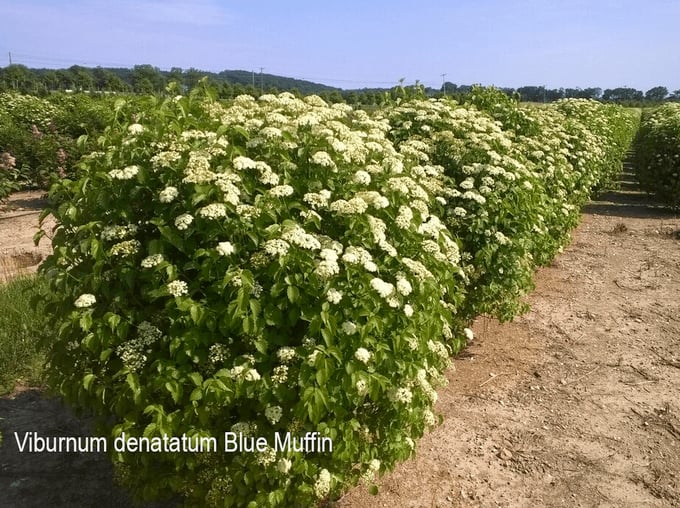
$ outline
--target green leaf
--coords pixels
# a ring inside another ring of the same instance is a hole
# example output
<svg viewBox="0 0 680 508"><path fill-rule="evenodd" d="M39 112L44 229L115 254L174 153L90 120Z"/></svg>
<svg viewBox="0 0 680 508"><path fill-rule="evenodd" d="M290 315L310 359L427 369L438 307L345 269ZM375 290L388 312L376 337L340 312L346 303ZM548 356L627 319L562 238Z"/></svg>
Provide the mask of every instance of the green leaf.
<svg viewBox="0 0 680 508"><path fill-rule="evenodd" d="M203 392L201 388L197 386L192 392L190 396L190 401L198 401L202 399L203 397Z"/></svg>
<svg viewBox="0 0 680 508"><path fill-rule="evenodd" d="M287 291L287 295L290 302L293 303L297 302L299 300L299 296L300 294L298 288L294 286L288 286Z"/></svg>
<svg viewBox="0 0 680 508"><path fill-rule="evenodd" d="M316 378L318 385L323 386L327 382L331 375L332 371L332 364L328 358L324 357L317 363L319 365L316 374Z"/></svg>
<svg viewBox="0 0 680 508"><path fill-rule="evenodd" d="M108 313L105 315L105 319L109 326L112 332L115 332L116 328L117 328L122 318L118 315L113 313Z"/></svg>
<svg viewBox="0 0 680 508"><path fill-rule="evenodd" d="M369 493L372 495L378 495L379 491L379 489L377 485L371 485L369 488Z"/></svg>
<svg viewBox="0 0 680 508"><path fill-rule="evenodd" d="M157 227L163 238L167 240L176 248L182 252L185 252L184 242L182 237L173 229L167 226L157 225Z"/></svg>
<svg viewBox="0 0 680 508"><path fill-rule="evenodd" d="M91 312L86 312L81 316L79 321L81 329L86 332L90 330L93 321L92 318Z"/></svg>
<svg viewBox="0 0 680 508"><path fill-rule="evenodd" d="M261 305L259 301L259 300L252 298L254 299L250 299L250 304L249 302L250 308L252 313L255 317L259 315L261 310Z"/></svg>
<svg viewBox="0 0 680 508"><path fill-rule="evenodd" d="M90 373L90 374L85 375L83 379L83 386L85 390L90 391L90 389L96 377L94 374Z"/></svg>
<svg viewBox="0 0 680 508"><path fill-rule="evenodd" d="M200 373L197 372L193 372L189 374L189 377L194 384L198 387L202 386L203 379Z"/></svg>
<svg viewBox="0 0 680 508"><path fill-rule="evenodd" d="M201 308L198 304L194 303L192 303L190 307L190 315L194 324L198 324L200 323L203 312Z"/></svg>

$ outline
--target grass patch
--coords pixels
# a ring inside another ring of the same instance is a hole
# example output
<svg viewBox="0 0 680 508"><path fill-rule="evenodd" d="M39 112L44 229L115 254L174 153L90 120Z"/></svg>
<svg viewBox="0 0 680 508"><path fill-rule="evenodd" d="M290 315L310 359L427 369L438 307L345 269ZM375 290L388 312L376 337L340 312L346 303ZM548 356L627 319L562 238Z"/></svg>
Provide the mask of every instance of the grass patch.
<svg viewBox="0 0 680 508"><path fill-rule="evenodd" d="M47 290L47 283L37 275L17 277L5 283L0 283L0 395L11 392L18 381L31 385L39 384L44 364L44 355L39 344L41 337L49 331L49 321L41 306L34 301L34 297Z"/></svg>

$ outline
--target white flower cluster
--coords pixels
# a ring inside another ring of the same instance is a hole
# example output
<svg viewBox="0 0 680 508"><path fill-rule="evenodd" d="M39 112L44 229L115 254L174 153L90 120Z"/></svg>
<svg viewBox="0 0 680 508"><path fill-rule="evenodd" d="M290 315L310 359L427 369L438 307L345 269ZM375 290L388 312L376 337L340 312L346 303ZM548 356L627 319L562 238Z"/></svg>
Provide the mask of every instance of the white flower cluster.
<svg viewBox="0 0 680 508"><path fill-rule="evenodd" d="M216 343L211 345L209 349L208 361L214 365L223 364L227 360L229 355L229 351L228 346L224 344L220 344Z"/></svg>
<svg viewBox="0 0 680 508"><path fill-rule="evenodd" d="M304 194L303 199L304 202L309 204L314 210L327 207L330 201L331 193L329 190L324 189L317 193L308 193Z"/></svg>
<svg viewBox="0 0 680 508"><path fill-rule="evenodd" d="M294 348L290 347L281 347L277 352L277 356L280 362L285 364L291 362L296 358L297 354Z"/></svg>
<svg viewBox="0 0 680 508"><path fill-rule="evenodd" d="M268 192L270 196L275 197L281 198L286 197L293 195L294 191L293 187L289 185L279 185L271 188Z"/></svg>
<svg viewBox="0 0 680 508"><path fill-rule="evenodd" d="M309 250L321 250L321 245L318 239L314 235L307 233L300 225L296 225L289 228L283 232L282 239L301 248Z"/></svg>
<svg viewBox="0 0 680 508"><path fill-rule="evenodd" d="M405 230L410 228L413 220L413 213L410 207L404 205L400 206L398 214L395 220L395 224L401 229Z"/></svg>
<svg viewBox="0 0 680 508"><path fill-rule="evenodd" d="M163 254L153 254L143 259L140 264L142 268L152 268L158 265L164 261Z"/></svg>
<svg viewBox="0 0 680 508"><path fill-rule="evenodd" d="M290 244L284 240L278 239L272 239L266 241L263 247L264 252L268 255L274 257L281 257L286 255L290 247Z"/></svg>
<svg viewBox="0 0 680 508"><path fill-rule="evenodd" d="M135 177L139 172L139 166L133 165L123 168L125 169L115 169L108 172L109 176L114 179L123 180L129 180Z"/></svg>
<svg viewBox="0 0 680 508"><path fill-rule="evenodd" d="M194 219L192 215L188 213L184 213L177 217L174 222L178 230L186 230L190 226Z"/></svg>
<svg viewBox="0 0 680 508"><path fill-rule="evenodd" d="M343 297L343 293L333 288L331 288L326 292L326 297L327 301L333 304L339 304Z"/></svg>
<svg viewBox="0 0 680 508"><path fill-rule="evenodd" d="M87 293L82 294L75 300L74 305L79 308L86 308L90 307L96 303L96 299L94 295Z"/></svg>
<svg viewBox="0 0 680 508"><path fill-rule="evenodd" d="M388 298L394 293L395 289L394 284L388 283L377 277L371 279L370 284L373 289L378 292L379 295L383 298Z"/></svg>
<svg viewBox="0 0 680 508"><path fill-rule="evenodd" d="M446 359L449 357L449 352L446 347L442 342L438 341L428 340L427 346L429 350L443 358Z"/></svg>
<svg viewBox="0 0 680 508"><path fill-rule="evenodd" d="M345 263L353 265L361 265L366 270L370 272L375 272L378 268L376 264L375 264L371 255L367 250L362 247L349 246L345 251L342 257L342 259Z"/></svg>
<svg viewBox="0 0 680 508"><path fill-rule="evenodd" d="M433 414L431 410L425 409L423 412L423 420L426 426L430 427L435 425L436 423L436 419L434 413Z"/></svg>
<svg viewBox="0 0 680 508"><path fill-rule="evenodd" d="M438 399L438 395L432 386L429 382L427 378L427 371L424 369L420 369L417 373L416 378L416 382L421 388L425 395L432 403L436 403Z"/></svg>
<svg viewBox="0 0 680 508"><path fill-rule="evenodd" d="M159 194L159 201L162 203L169 203L175 200L179 194L178 188L172 186L168 186L162 190Z"/></svg>
<svg viewBox="0 0 680 508"><path fill-rule="evenodd" d="M406 296L410 295L413 289L412 286L408 280L402 276L397 276L396 289L401 295Z"/></svg>
<svg viewBox="0 0 680 508"><path fill-rule="evenodd" d="M109 253L113 256L117 256L126 257L134 254L138 252L141 247L141 243L137 240L127 240L113 245Z"/></svg>
<svg viewBox="0 0 680 508"><path fill-rule="evenodd" d="M290 459L284 458L280 458L277 464L277 469L280 473L284 474L288 474L292 466L292 462Z"/></svg>
<svg viewBox="0 0 680 508"><path fill-rule="evenodd" d="M355 351L355 355L354 355L357 360L365 364L367 364L371 359L372 355L367 349L360 347Z"/></svg>
<svg viewBox="0 0 680 508"><path fill-rule="evenodd" d="M319 474L317 479L314 485L314 492L317 498L322 498L327 495L330 491L331 485L331 477L330 472L326 469L322 469Z"/></svg>
<svg viewBox="0 0 680 508"><path fill-rule="evenodd" d="M410 258L402 258L401 261L405 266L407 266L416 278L422 281L429 278L434 278L434 276L421 262L414 260Z"/></svg>
<svg viewBox="0 0 680 508"><path fill-rule="evenodd" d="M133 224L129 224L123 226L119 225L113 226L106 226L102 231L101 236L102 240L110 241L115 240L121 240L129 236L136 234L138 230L137 226Z"/></svg>
<svg viewBox="0 0 680 508"><path fill-rule="evenodd" d="M128 131L131 135L135 136L143 133L145 129L142 125L137 123L132 124L128 126Z"/></svg>
<svg viewBox="0 0 680 508"><path fill-rule="evenodd" d="M171 296L178 297L183 296L188 294L188 287L187 283L183 281L175 280L168 283L166 287Z"/></svg>
<svg viewBox="0 0 680 508"><path fill-rule="evenodd" d="M320 166L333 169L336 169L336 165L329 154L324 151L318 151L313 154L311 158L311 162Z"/></svg>
<svg viewBox="0 0 680 508"><path fill-rule="evenodd" d="M151 352L150 347L163 336L162 332L156 327L146 321L142 321L137 327L137 337L121 344L116 348L116 352L128 369L133 372L140 370L145 364L147 360L147 353Z"/></svg>
<svg viewBox="0 0 680 508"><path fill-rule="evenodd" d="M342 215L359 215L364 213L368 208L366 201L358 197L354 197L349 200L341 199L331 202L329 208L331 211Z"/></svg>
<svg viewBox="0 0 680 508"><path fill-rule="evenodd" d="M199 209L198 214L200 216L212 220L218 219L227 216L227 211L226 206L222 203L212 203Z"/></svg>
<svg viewBox="0 0 680 508"><path fill-rule="evenodd" d="M189 154L188 161L184 171L184 177L182 181L186 183L193 183L198 184L207 183L213 181L215 177L215 173L212 172L210 168L210 160L206 153L193 152Z"/></svg>
<svg viewBox="0 0 680 508"><path fill-rule="evenodd" d="M411 390L405 387L400 387L393 391L390 395L391 400L396 402L401 403L406 405L411 403L413 398L413 394Z"/></svg>
<svg viewBox="0 0 680 508"><path fill-rule="evenodd" d="M355 323L354 323L350 321L344 321L341 325L341 329L344 333L348 335L352 335L356 333L358 329L358 328Z"/></svg>
<svg viewBox="0 0 680 508"><path fill-rule="evenodd" d="M281 384L285 383L288 379L288 366L284 365L281 365L274 368L271 378L272 382L276 384Z"/></svg>
<svg viewBox="0 0 680 508"><path fill-rule="evenodd" d="M279 406L268 406L265 410L265 416L269 421L272 425L276 425L279 421L283 414L283 409Z"/></svg>
<svg viewBox="0 0 680 508"><path fill-rule="evenodd" d="M256 435L257 431L257 424L250 422L238 422L231 426L230 430L236 434L240 434L246 437L252 436Z"/></svg>
<svg viewBox="0 0 680 508"><path fill-rule="evenodd" d="M181 154L176 151L163 151L153 156L150 160L153 168L157 171L164 168L169 168L181 159Z"/></svg>
<svg viewBox="0 0 680 508"><path fill-rule="evenodd" d="M315 272L321 279L328 279L331 277L340 273L340 268L337 262L338 256L337 251L330 249L321 249L320 254L319 254L322 259L316 267Z"/></svg>
<svg viewBox="0 0 680 508"><path fill-rule="evenodd" d="M371 177L369 173L363 170L358 170L354 175L353 177L353 181L358 184L363 185L369 185L371 182Z"/></svg>
<svg viewBox="0 0 680 508"><path fill-rule="evenodd" d="M496 241L501 245L506 245L510 243L510 239L501 232L496 232L495 235Z"/></svg>

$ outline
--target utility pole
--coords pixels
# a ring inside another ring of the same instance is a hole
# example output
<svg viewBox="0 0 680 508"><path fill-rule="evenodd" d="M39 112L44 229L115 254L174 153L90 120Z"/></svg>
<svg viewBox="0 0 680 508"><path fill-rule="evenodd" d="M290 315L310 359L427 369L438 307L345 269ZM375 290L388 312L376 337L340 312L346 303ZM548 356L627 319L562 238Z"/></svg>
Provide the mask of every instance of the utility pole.
<svg viewBox="0 0 680 508"><path fill-rule="evenodd" d="M252 72L252 87L255 88L255 79L254 70L250 71Z"/></svg>
<svg viewBox="0 0 680 508"><path fill-rule="evenodd" d="M11 52L8 52L9 58L9 64L11 67L12 63L12 57Z"/></svg>
<svg viewBox="0 0 680 508"><path fill-rule="evenodd" d="M445 78L447 74L448 73L443 73L442 75L441 73L443 85L443 93L445 97L446 95L446 85Z"/></svg>
<svg viewBox="0 0 680 508"><path fill-rule="evenodd" d="M261 95L263 92L263 67L260 67L260 79L261 91Z"/></svg>

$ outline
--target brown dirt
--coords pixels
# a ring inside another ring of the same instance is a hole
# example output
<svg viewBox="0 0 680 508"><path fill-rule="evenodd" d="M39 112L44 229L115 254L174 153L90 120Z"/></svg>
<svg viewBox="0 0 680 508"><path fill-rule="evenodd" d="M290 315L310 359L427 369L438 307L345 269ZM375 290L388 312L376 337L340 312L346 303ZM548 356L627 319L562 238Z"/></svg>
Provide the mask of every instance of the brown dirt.
<svg viewBox="0 0 680 508"><path fill-rule="evenodd" d="M572 244L550 266L537 271L537 288L530 296L531 312L505 325L483 317L475 323L476 341L457 359L448 375L451 385L441 390L437 408L444 422L419 442L415 457L379 479L380 494L371 497L366 486L358 486L333 505L337 508L356 508L577 506L680 507L680 267L680 218L651 204L624 182L622 191L608 194L585 208L581 226L574 232ZM19 455L9 433L15 429L36 430L45 435L82 435L87 425L71 416L56 400L41 398L37 392L30 391L0 400L0 425L6 437L0 451L0 505L10 507L53 506L129 506L126 496L113 485L105 457L52 455L28 457ZM16 246L8 241L4 231L22 232L29 224L14 226L0 214L0 250Z"/></svg>
<svg viewBox="0 0 680 508"><path fill-rule="evenodd" d="M12 194L7 202L0 205L0 282L14 276L28 272L34 272L43 258L51 252L51 244L49 238L44 237L36 248L33 237L38 230L38 220L42 209L46 204L45 191L26 191ZM50 216L45 223L44 229L49 232L54 221Z"/></svg>

